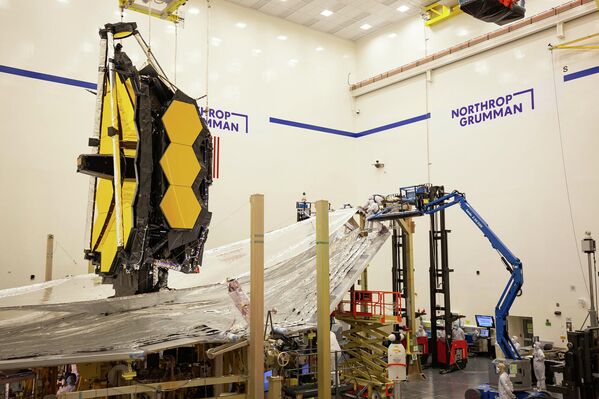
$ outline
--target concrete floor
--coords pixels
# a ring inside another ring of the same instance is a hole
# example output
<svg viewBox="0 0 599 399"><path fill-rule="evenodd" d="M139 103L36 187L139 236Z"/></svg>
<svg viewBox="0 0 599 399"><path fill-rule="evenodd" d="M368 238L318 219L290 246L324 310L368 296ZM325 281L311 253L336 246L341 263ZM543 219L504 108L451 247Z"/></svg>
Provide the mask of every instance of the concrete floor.
<svg viewBox="0 0 599 399"><path fill-rule="evenodd" d="M440 374L438 369L426 369L424 373L427 379L423 381L410 382L402 384L402 388L401 395L402 399L442 398L453 399L464 399L464 394L467 389L471 388L475 388L479 385L488 382L488 365L491 359L479 357L469 359L467 367L463 370L447 374Z"/></svg>

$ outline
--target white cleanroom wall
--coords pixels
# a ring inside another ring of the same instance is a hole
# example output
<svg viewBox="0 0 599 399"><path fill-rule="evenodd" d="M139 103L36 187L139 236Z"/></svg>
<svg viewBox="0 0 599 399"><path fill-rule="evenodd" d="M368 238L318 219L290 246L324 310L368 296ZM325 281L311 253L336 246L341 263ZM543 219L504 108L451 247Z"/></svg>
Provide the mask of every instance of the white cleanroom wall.
<svg viewBox="0 0 599 399"><path fill-rule="evenodd" d="M586 51L547 51L547 43L560 41L551 29L433 71L430 82L422 75L353 99L347 82L357 82L497 28L462 15L428 30L419 18L407 18L353 43L222 1L211 1L210 19L204 1L190 0L186 6L185 24L175 29L172 24L127 11L124 19L136 21L167 73L193 98L208 94L210 108L238 114L239 129L212 128L219 141L219 175L211 189L210 209L214 212L208 246L213 247L247 237L250 193L265 193L267 230L294 222L294 204L305 190L310 200L325 198L336 204L361 204L369 194L396 192L400 186L429 182L464 191L476 209L524 263L525 291L514 306L513 315L534 317L535 335L561 343L568 319L578 328L584 317L588 297L582 272L579 242L585 230L599 233L597 156L593 156L599 140L594 130L593 99L599 84L599 74L578 77L576 73L599 65L598 53ZM0 76L2 121L0 177L4 190L0 205L2 262L0 288L27 284L32 273L38 282L43 272L46 233L54 233L56 241L55 278L88 270L82 256L88 178L75 174L75 158L89 149L85 146L93 126L95 97L82 88L1 72ZM104 2L0 0L0 21L10 35L0 43L1 65L91 82L96 79L98 26L121 19L117 8ZM472 320L475 313L491 313L508 276L486 240L458 209L448 211L454 307ZM420 219L415 238L417 305L428 307L428 220ZM463 125L451 112L509 96L513 114L478 122L474 111ZM388 243L371 265L370 287L390 289L390 249ZM599 31L596 13L565 24L566 40ZM544 0L529 4L529 15L559 4L561 0ZM143 62L143 54L132 52L133 61ZM378 169L371 165L378 160L386 166ZM285 124L271 123L271 118L285 120Z"/></svg>
<svg viewBox="0 0 599 399"><path fill-rule="evenodd" d="M595 134L591 99L599 85L599 74L572 80L567 75L599 65L598 53L587 51L549 51L546 44L559 42L552 29L433 71L430 82L422 75L356 98L356 107L362 110L359 118L392 119L398 110L414 108L417 103L421 112L431 112L428 122L405 127L393 134L392 142L383 134L372 136L362 155L386 163L384 170L374 170L364 167L363 172L388 192L397 191L400 186L427 182L430 172L430 182L465 192L470 202L524 264L525 285L512 310L512 315L533 317L535 334L563 345L568 320L578 329L587 313L581 304L588 303L586 283L586 257L581 259L580 241L586 229L599 233L599 211L591 204L599 193L598 162L592 151L599 145L599 137ZM474 314L491 314L509 276L495 251L462 211L457 208L446 212L450 238L450 265L455 271L452 275L452 308L474 323ZM416 248L416 284L418 306L428 307L428 218L417 219ZM565 24L566 41L596 32L599 27L595 14ZM389 252L379 254L372 267L371 287L390 288L388 268L391 260ZM364 38L358 45L358 53L370 51L371 44ZM482 115L488 112L484 105L498 111L483 121ZM497 102L509 102L498 108Z"/></svg>
<svg viewBox="0 0 599 399"><path fill-rule="evenodd" d="M360 39L356 43L356 59L358 70L352 82L357 82L374 76L440 51L490 32L499 28L496 24L486 23L476 19L465 13L461 13L445 21L426 28L421 17L411 17L397 23L391 24ZM527 17L534 15L567 2L567 0L536 0L527 2Z"/></svg>
<svg viewBox="0 0 599 399"><path fill-rule="evenodd" d="M124 20L137 22L140 31L170 78L174 80L181 89L194 98L208 94L210 108L246 115L235 119L239 129L213 128L211 133L220 139L219 158L219 176L210 190L210 208L213 214L208 248L246 238L249 233L249 196L256 192L265 193L266 227L268 231L295 221L295 204L305 190L311 199L326 198L338 205L352 197L354 172L346 173L341 165L351 164L352 139L270 123L269 118L274 117L353 131L352 100L347 88L347 75L354 71L354 43L220 0L212 0L208 20L205 1L191 0L183 7L186 22L177 28L171 23L126 10ZM3 227L0 237L0 252L4 255L0 267L0 287L11 287L30 283L30 275L35 275L34 283L43 280L46 234L53 233L56 240L54 278L86 272L87 264L83 259L84 233L88 194L88 177L76 173L76 156L88 152L87 141L93 130L95 97L83 88L0 72L2 131L1 137L0 180L4 189L0 205L0 217ZM0 2L0 21L8 37L0 43L1 64L8 67L96 83L98 57L98 27L121 19L115 2L38 0L34 2L5 0ZM134 62L143 64L144 57L133 39L122 41ZM337 183L331 190L331 180Z"/></svg>

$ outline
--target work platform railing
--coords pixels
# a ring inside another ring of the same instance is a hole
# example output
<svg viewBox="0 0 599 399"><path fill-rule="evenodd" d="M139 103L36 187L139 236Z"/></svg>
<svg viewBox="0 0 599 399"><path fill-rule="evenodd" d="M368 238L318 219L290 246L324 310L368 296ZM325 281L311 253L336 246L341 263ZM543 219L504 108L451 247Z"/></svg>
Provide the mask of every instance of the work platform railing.
<svg viewBox="0 0 599 399"><path fill-rule="evenodd" d="M337 316L346 317L376 319L382 323L388 323L390 322L397 323L401 322L401 302L402 298L400 292L360 290L349 290L350 299L341 301L335 313Z"/></svg>

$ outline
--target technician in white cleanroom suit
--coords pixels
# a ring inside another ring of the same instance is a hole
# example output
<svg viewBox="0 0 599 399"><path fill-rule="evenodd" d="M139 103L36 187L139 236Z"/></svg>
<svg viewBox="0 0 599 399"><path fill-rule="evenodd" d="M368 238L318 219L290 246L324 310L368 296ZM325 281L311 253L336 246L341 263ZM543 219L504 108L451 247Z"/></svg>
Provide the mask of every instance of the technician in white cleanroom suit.
<svg viewBox="0 0 599 399"><path fill-rule="evenodd" d="M57 391L57 395L59 395L63 393L72 392L76 391L76 379L77 379L76 375L71 373L66 379L65 384Z"/></svg>
<svg viewBox="0 0 599 399"><path fill-rule="evenodd" d="M336 334L332 331L330 331L330 365L333 375L336 375L338 371L336 367L341 357L341 348L338 342ZM334 378L334 383L338 379Z"/></svg>
<svg viewBox="0 0 599 399"><path fill-rule="evenodd" d="M520 350L520 346L519 339L517 336L513 336L512 339L514 345L517 352L521 351Z"/></svg>
<svg viewBox="0 0 599 399"><path fill-rule="evenodd" d="M502 363L498 363L497 366L498 374L499 372L498 391L499 395L498 396L499 399L515 399L516 395L513 392L513 385L510 379L509 375L506 371L506 366Z"/></svg>
<svg viewBox="0 0 599 399"><path fill-rule="evenodd" d="M544 362L545 360L545 356L541 346L540 342L534 342L533 359L533 367L535 375L537 379L537 389L542 390L546 390L545 377L545 366Z"/></svg>
<svg viewBox="0 0 599 399"><path fill-rule="evenodd" d="M369 217L379 212L382 208L382 203L384 198L380 195L369 196L368 200L361 208L366 215L366 217Z"/></svg>
<svg viewBox="0 0 599 399"><path fill-rule="evenodd" d="M438 327L437 330L437 339L440 340L444 341L446 340L446 336L445 331L442 327Z"/></svg>
<svg viewBox="0 0 599 399"><path fill-rule="evenodd" d="M452 339L455 340L464 340L466 339L464 330L460 327L459 322L455 321L453 325L452 332Z"/></svg>
<svg viewBox="0 0 599 399"><path fill-rule="evenodd" d="M420 324L416 333L416 336L419 337L428 337L428 335L423 325L424 324Z"/></svg>

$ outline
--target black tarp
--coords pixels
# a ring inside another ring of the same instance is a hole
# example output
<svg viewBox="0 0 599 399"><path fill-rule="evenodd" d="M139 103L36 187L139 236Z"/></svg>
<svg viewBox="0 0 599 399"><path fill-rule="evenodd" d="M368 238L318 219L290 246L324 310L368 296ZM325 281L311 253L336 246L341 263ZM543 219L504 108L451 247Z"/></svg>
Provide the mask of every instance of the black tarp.
<svg viewBox="0 0 599 399"><path fill-rule="evenodd" d="M462 11L473 16L474 17L485 22L495 23L499 25L504 25L515 21L521 19L525 16L525 8L518 4L514 4L511 8L504 5L498 0L459 0L460 7Z"/></svg>

